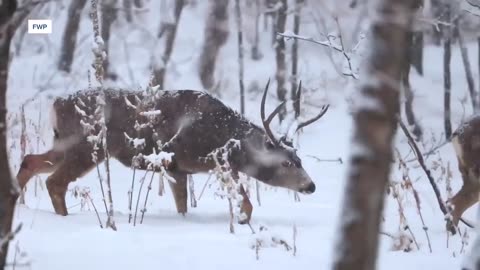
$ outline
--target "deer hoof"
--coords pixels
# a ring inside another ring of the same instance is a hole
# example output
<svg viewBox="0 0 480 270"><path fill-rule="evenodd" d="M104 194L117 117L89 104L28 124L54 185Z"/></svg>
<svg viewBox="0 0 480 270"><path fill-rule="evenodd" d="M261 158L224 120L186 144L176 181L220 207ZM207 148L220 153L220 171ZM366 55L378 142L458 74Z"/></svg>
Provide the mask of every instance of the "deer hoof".
<svg viewBox="0 0 480 270"><path fill-rule="evenodd" d="M453 235L457 234L456 233L456 226L454 226L454 222L451 220L447 220L446 227L447 231L448 231Z"/></svg>
<svg viewBox="0 0 480 270"><path fill-rule="evenodd" d="M250 216L243 213L241 214L243 214L242 217L241 216L238 220L238 224L242 225L249 224L250 222Z"/></svg>
<svg viewBox="0 0 480 270"><path fill-rule="evenodd" d="M64 200L63 202L59 201L54 201L53 197L52 200L52 201L54 209L56 214L63 216L67 216L68 214L68 212Z"/></svg>
<svg viewBox="0 0 480 270"><path fill-rule="evenodd" d="M238 224L243 225L245 225L249 223L247 219L242 219L244 220L240 220L239 219Z"/></svg>
<svg viewBox="0 0 480 270"><path fill-rule="evenodd" d="M55 213L59 215L66 216L68 215L68 213L65 200L65 193L63 192L59 192L56 188L56 186L52 185L47 181L47 187L52 203Z"/></svg>

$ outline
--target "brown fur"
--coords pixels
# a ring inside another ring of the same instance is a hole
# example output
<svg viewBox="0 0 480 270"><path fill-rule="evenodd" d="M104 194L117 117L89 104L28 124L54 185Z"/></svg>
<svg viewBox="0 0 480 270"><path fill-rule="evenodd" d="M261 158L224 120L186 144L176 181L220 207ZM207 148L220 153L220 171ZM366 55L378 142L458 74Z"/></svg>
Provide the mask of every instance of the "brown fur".
<svg viewBox="0 0 480 270"><path fill-rule="evenodd" d="M456 130L452 136L452 144L456 153L458 161L458 165L462 178L463 184L460 190L449 201L449 203L453 209L452 212L452 221L454 226L458 225L459 220L464 212L479 200L480 188L480 159L477 157L480 157L480 117L477 116L470 119L463 124ZM454 230L454 228L449 228L450 230Z"/></svg>
<svg viewBox="0 0 480 270"><path fill-rule="evenodd" d="M104 115L107 128L107 145L110 155L126 166L131 167L133 157L139 153L146 155L156 152L163 151L174 153L172 161L168 166L167 171L178 183L170 183L178 212L183 214L187 212L187 174L207 172L215 167L213 160L204 158L214 150L222 147L231 139L238 140L238 147L229 148L227 156L231 168L236 172L242 172L270 185L282 187L305 193L313 193L316 187L302 167L301 162L291 145L285 141L278 145L271 142L263 129L252 123L208 94L190 90L162 91L150 96L143 92L116 90L106 90ZM78 92L65 98L57 98L54 103L54 148L48 152L40 155L26 155L17 176L22 189L31 177L39 173L52 173L47 180L47 187L56 213L62 215L68 214L65 202L65 195L69 183L81 177L95 167L92 157L93 147L88 140L90 133L97 134L100 130L100 124L93 125L95 130L87 133L80 123L86 119L91 123L99 104L99 89ZM125 134L132 138L142 138L146 141L144 147L137 149L127 143ZM243 190L245 199L242 208L249 218L252 211L251 203ZM144 116L141 112L158 110L162 112L152 117ZM104 150L97 150L98 162L104 161ZM147 125L137 131L135 127L135 123ZM140 169L146 169L146 164L141 162Z"/></svg>

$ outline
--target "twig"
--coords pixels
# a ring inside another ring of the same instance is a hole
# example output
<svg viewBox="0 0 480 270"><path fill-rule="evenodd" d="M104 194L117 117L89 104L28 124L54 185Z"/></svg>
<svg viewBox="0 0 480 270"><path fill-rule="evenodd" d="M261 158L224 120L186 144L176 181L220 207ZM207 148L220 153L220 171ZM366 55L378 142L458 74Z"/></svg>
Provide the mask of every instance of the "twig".
<svg viewBox="0 0 480 270"><path fill-rule="evenodd" d="M465 230L465 231L462 236L461 240L462 246L461 244L460 254L464 253L466 245L467 247L468 245L468 238L469 240L468 230Z"/></svg>
<svg viewBox="0 0 480 270"><path fill-rule="evenodd" d="M100 171L99 166L99 164L97 160L96 162L96 166L98 177L100 184L101 191L102 195L102 200L103 200L106 213L108 214L108 208L105 195L103 184L103 178Z"/></svg>
<svg viewBox="0 0 480 270"><path fill-rule="evenodd" d="M423 217L421 210L420 201L420 199L418 193L415 189L411 180L410 181L409 171L407 166L405 162L402 158L398 149L396 149L397 157L398 155L399 164L403 169L403 180L408 191L409 187L412 190L416 204L417 208L417 213L418 213L422 223L422 227L425 233L427 240L430 252L432 254L432 250L430 238L428 232L428 228L425 223Z"/></svg>
<svg viewBox="0 0 480 270"><path fill-rule="evenodd" d="M415 235L414 235L412 230L411 230L406 217L404 213L404 209L402 203L400 199L400 195L396 186L392 185L391 189L392 187L393 196L397 202L400 219L400 225L402 225L404 230L408 230L408 231L410 234L414 243L418 250L420 249L420 248L416 239Z"/></svg>
<svg viewBox="0 0 480 270"><path fill-rule="evenodd" d="M93 66L95 70L95 77L102 88L105 74L104 70L105 52L105 44L101 37L98 14L98 0L91 0L91 10L90 15L92 22L94 37L94 48L92 49L94 56L94 61ZM107 190L106 190L108 201L107 219L106 226L115 231L117 230L114 219L113 198L111 188L111 183L110 164L109 159L110 157L107 145L107 128L105 123L102 123L102 128L100 132L102 134L101 143L104 153L105 161L104 161L106 172L106 178ZM96 104L103 107L101 111L105 112L104 104ZM102 100L105 100L105 93L103 92ZM97 168L98 170L98 163Z"/></svg>
<svg viewBox="0 0 480 270"><path fill-rule="evenodd" d="M395 239L395 236L392 234L384 231L380 231L379 234L382 235L386 236L392 239Z"/></svg>
<svg viewBox="0 0 480 270"><path fill-rule="evenodd" d="M131 187L129 191L128 192L128 211L129 209L128 223L132 223L131 222L133 216L132 211L133 198L134 186L136 171L136 166L133 166L133 171L132 176ZM132 161L132 165L134 162L135 161Z"/></svg>
<svg viewBox="0 0 480 270"><path fill-rule="evenodd" d="M314 159L319 162L337 162L341 164L343 164L343 162L342 158L338 157L340 158L334 159L322 159L312 155L308 155L306 156Z"/></svg>
<svg viewBox="0 0 480 270"><path fill-rule="evenodd" d="M92 199L88 193L87 192L86 196L89 200L93 207L97 217L100 227L101 228L103 229L104 228L98 211L97 210L97 209Z"/></svg>
<svg viewBox="0 0 480 270"><path fill-rule="evenodd" d="M297 39L313 43L319 45L327 47L332 49L338 52L342 53L343 51L341 47L335 46L328 41L320 41L313 39L315 38L299 35L297 35L293 33L287 33L283 32L285 33L277 33L277 35L289 39Z"/></svg>
<svg viewBox="0 0 480 270"><path fill-rule="evenodd" d="M331 41L329 36L327 36L327 41L320 41L313 39L315 38L300 35L292 33L285 33L287 32L281 33L279 32L276 34L284 38L291 39L296 39L306 41L332 49L342 54L347 62L350 70L350 73L348 73L342 72L343 75L351 77L354 79L358 79L358 77L353 70L351 63L351 59L350 57L345 50L343 43L342 37L339 33L340 46L335 46ZM339 28L338 19L335 19L337 23L337 25ZM339 29L338 29L340 34L340 28Z"/></svg>
<svg viewBox="0 0 480 270"><path fill-rule="evenodd" d="M147 186L147 191L144 203L144 206L141 212L142 212L140 223L141 224L143 224L144 216L144 215L146 211L146 207L149 195L150 190L152 189L152 185L153 179L155 175L155 171L152 170L152 174L148 187Z"/></svg>
<svg viewBox="0 0 480 270"><path fill-rule="evenodd" d="M296 202L300 202L300 196L299 198L298 192L294 192L294 201Z"/></svg>
<svg viewBox="0 0 480 270"><path fill-rule="evenodd" d="M427 240L429 248L430 253L432 253L432 247L430 239L428 232L428 228L425 223L421 210L419 197L418 192L414 189L413 185L414 184L410 182L409 185L411 187L414 194L414 198L417 206L417 210L422 223L422 229L424 230Z"/></svg>
<svg viewBox="0 0 480 270"><path fill-rule="evenodd" d="M17 225L16 229L7 233L0 238L0 246L2 246L14 239L15 236L19 233L21 229L23 224L21 223Z"/></svg>
<svg viewBox="0 0 480 270"><path fill-rule="evenodd" d="M194 183L193 178L191 174L189 174L188 177L189 191L190 195L191 207L195 208L196 206L197 208L197 203L194 190Z"/></svg>
<svg viewBox="0 0 480 270"><path fill-rule="evenodd" d="M15 270L16 269L17 261L17 256L19 251L18 240L15 245L15 250L14 257L13 261L12 270Z"/></svg>
<svg viewBox="0 0 480 270"><path fill-rule="evenodd" d="M344 57L347 61L350 72L350 74L344 73L342 73L346 76L350 76L355 79L359 79L358 78L353 71L352 65L351 64L351 60L350 56L346 53L345 49L341 32L340 23L339 25L338 17L335 17L334 19L336 23L338 30L339 39L342 50L342 53Z"/></svg>
<svg viewBox="0 0 480 270"><path fill-rule="evenodd" d="M256 196L258 205L261 206L260 190L260 184L258 180L255 180L255 182Z"/></svg>
<svg viewBox="0 0 480 270"><path fill-rule="evenodd" d="M297 233L297 229L296 224L294 224L293 229L293 256L296 256L297 248L296 243Z"/></svg>
<svg viewBox="0 0 480 270"><path fill-rule="evenodd" d="M199 196L197 200L198 201L200 201L201 197L202 197L207 185L213 174L214 173L210 173L209 176L205 182L205 183Z"/></svg>
<svg viewBox="0 0 480 270"><path fill-rule="evenodd" d="M230 229L230 233L234 234L235 232L233 223L234 219L233 206L232 199L230 198L228 198L229 207L230 221L229 227Z"/></svg>
<svg viewBox="0 0 480 270"><path fill-rule="evenodd" d="M144 175L141 179L140 182L141 182L140 185L137 198L136 207L134 216L134 220L133 224L135 227L136 223L138 210L140 198L141 193L145 180L146 176L148 173L149 172L148 169L147 169Z"/></svg>
<svg viewBox="0 0 480 270"><path fill-rule="evenodd" d="M163 173L159 173L159 189L158 194L159 196L163 196L165 192L164 173L163 175Z"/></svg>

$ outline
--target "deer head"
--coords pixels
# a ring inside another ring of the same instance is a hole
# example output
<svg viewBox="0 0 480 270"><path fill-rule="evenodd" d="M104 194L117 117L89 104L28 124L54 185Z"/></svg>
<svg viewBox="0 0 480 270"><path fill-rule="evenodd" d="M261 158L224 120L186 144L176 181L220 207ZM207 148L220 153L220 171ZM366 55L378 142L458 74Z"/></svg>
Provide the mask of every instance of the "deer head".
<svg viewBox="0 0 480 270"><path fill-rule="evenodd" d="M271 122L285 104L284 102L277 106L273 112L267 117L265 117L265 103L270 81L268 81L264 91L261 103L261 118L265 132L262 136L252 136L253 139L247 140L247 157L249 160L246 164L243 169L247 174L251 175L261 181L273 186L283 187L303 193L310 194L315 191L315 184L302 166L302 160L297 156L297 151L293 146L291 140L288 140L286 135L277 138L272 131L270 127ZM321 112L314 117L306 121L299 123L295 131L296 132L302 128L307 126L318 120L327 112L329 105L322 107ZM296 95L297 99L301 96L301 84L300 82Z"/></svg>

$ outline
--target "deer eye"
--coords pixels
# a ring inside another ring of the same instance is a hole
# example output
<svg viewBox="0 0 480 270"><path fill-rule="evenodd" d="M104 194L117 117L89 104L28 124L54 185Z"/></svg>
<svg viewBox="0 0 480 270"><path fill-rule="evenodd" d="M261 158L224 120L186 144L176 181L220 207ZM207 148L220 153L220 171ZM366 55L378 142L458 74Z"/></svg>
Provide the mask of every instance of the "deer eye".
<svg viewBox="0 0 480 270"><path fill-rule="evenodd" d="M274 144L269 141L266 141L265 144L266 148L270 150L270 149L274 149L275 148Z"/></svg>
<svg viewBox="0 0 480 270"><path fill-rule="evenodd" d="M290 167L294 164L293 163L287 160L286 160L282 162L282 166L286 167Z"/></svg>

